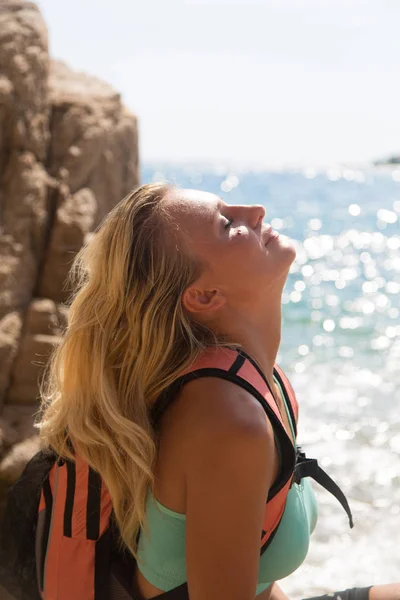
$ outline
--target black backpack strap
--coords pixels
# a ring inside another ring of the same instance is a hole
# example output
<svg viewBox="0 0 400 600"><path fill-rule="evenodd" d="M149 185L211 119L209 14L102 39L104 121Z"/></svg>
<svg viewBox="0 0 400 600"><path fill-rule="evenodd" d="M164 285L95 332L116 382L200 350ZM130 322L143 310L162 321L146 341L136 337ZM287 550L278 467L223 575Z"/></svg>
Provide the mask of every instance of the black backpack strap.
<svg viewBox="0 0 400 600"><path fill-rule="evenodd" d="M348 515L350 528L354 526L352 514L347 500L344 494L337 484L333 480L318 464L317 459L311 459L307 458L304 452L300 452L300 446L298 446L296 458L296 463L294 471L294 483L300 483L301 479L305 477L311 477L336 497Z"/></svg>
<svg viewBox="0 0 400 600"><path fill-rule="evenodd" d="M39 589L40 583L37 579L37 567L35 559L35 543L38 509L42 487L46 480L50 470L57 459L57 455L50 449L38 451L27 463L21 476L8 490L6 506L0 527L0 581L3 586L17 600L41 600ZM46 497L46 504L50 499Z"/></svg>

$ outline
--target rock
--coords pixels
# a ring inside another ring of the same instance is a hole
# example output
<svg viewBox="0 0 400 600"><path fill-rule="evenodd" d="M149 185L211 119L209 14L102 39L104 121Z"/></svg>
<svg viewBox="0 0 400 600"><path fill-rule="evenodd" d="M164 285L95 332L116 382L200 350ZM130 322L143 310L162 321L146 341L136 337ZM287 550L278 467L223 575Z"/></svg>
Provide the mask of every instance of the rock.
<svg viewBox="0 0 400 600"><path fill-rule="evenodd" d="M31 152L38 161L44 161L47 155L49 106L48 97L48 73L49 69L48 40L46 27L38 9L33 3L8 0L1 3L0 10L0 35L2 87L3 96L6 95L1 110L3 121L8 120L6 135L2 140L1 156L3 165L7 162L7 151L14 149Z"/></svg>
<svg viewBox="0 0 400 600"><path fill-rule="evenodd" d="M52 334L60 327L59 318L57 312L57 308L55 304L51 299L36 299L32 301L27 311L25 324L27 329L31 335L36 334Z"/></svg>
<svg viewBox="0 0 400 600"><path fill-rule="evenodd" d="M0 419L0 461L12 446L21 442L25 439L36 435L37 431L34 427L34 416L35 408L31 405L18 405L20 406L6 405L3 410Z"/></svg>
<svg viewBox="0 0 400 600"><path fill-rule="evenodd" d="M33 3L10 0L0 0L0 461L0 477L13 479L37 444L37 431L33 427L33 419L39 405L39 382L50 355L68 324L68 300L70 291L65 284L74 255L91 239L97 226L116 203L139 184L138 138L137 119L123 105L119 93L106 83L87 74L73 72L62 62L49 60L47 30L39 11Z"/></svg>
<svg viewBox="0 0 400 600"><path fill-rule="evenodd" d="M0 118L0 229L1 233L0 254L0 359L0 408L9 384L9 380L23 325L23 310L31 300L37 277L37 272L42 253L47 221L47 183L48 175L42 163L46 158L49 138L48 119L49 114L48 83L49 62L46 27L35 4L9 1L0 5L0 63L1 67Z"/></svg>
<svg viewBox="0 0 400 600"><path fill-rule="evenodd" d="M382 159L376 160L372 163L376 166L382 166L399 165L400 163L400 155L392 155L392 156Z"/></svg>
<svg viewBox="0 0 400 600"><path fill-rule="evenodd" d="M10 380L10 375L13 363L18 350L18 346L22 325L22 311L15 310L5 315L0 321L0 399L4 396L8 388Z"/></svg>
<svg viewBox="0 0 400 600"><path fill-rule="evenodd" d="M32 296L36 283L38 270L44 251L44 245L48 223L47 218L47 181L48 177L44 168L35 158L32 153L10 149L10 158L0 180L1 226L4 235L1 245L1 257L0 288L2 292L2 303L0 307L0 318L16 307L20 308L27 306Z"/></svg>
<svg viewBox="0 0 400 600"><path fill-rule="evenodd" d="M59 302L66 300L70 290L64 286L73 258L82 246L87 233L92 230L97 209L96 195L88 188L83 188L72 195L67 195L60 203L53 226L47 257L41 277L40 295L51 298Z"/></svg>
<svg viewBox="0 0 400 600"><path fill-rule="evenodd" d="M0 318L12 309L23 305L29 302L36 279L35 271L41 256L46 225L47 174L42 164L47 154L49 135L48 121L49 117L48 83L49 60L46 28L38 10L32 3L10 2L2 3L0 13L0 59L2 78L0 112L0 197L2 238L2 267L0 275L0 287L3 291Z"/></svg>
<svg viewBox="0 0 400 600"><path fill-rule="evenodd" d="M27 331L20 345L17 357L13 365L12 380L7 400L11 403L21 403L25 404L30 403L36 404L39 400L38 391L38 386L39 378L43 373L49 358L55 345L59 342L59 338L56 336L40 334L32 334Z"/></svg>
<svg viewBox="0 0 400 600"><path fill-rule="evenodd" d="M51 137L48 163L51 176L60 182L53 201L56 208L48 251L40 278L37 294L44 297L49 297L58 302L65 302L72 290L63 286L73 258L84 242L86 235L95 229L112 207L124 197L128 191L138 185L138 143L137 120L122 105L120 95L108 84L82 73L74 73L61 61L52 61L49 80L50 100L52 104Z"/></svg>
<svg viewBox="0 0 400 600"><path fill-rule="evenodd" d="M38 435L34 435L16 444L12 448L0 462L0 481L3 486L10 485L19 478L26 464L34 454L40 450L40 441Z"/></svg>
<svg viewBox="0 0 400 600"><path fill-rule="evenodd" d="M66 325L66 308L56 305L51 299L34 299L29 306L25 316L24 331L21 340L18 332L19 346L15 348L12 372L8 382L9 388L6 402L18 404L38 403L38 383L54 346L59 342L59 337ZM9 342L6 346L10 346Z"/></svg>
<svg viewBox="0 0 400 600"><path fill-rule="evenodd" d="M137 186L139 180L137 119L123 107L120 96L112 87L100 80L83 73L72 72L62 61L51 61L49 84L50 100L52 104L51 139L49 158L49 172L56 178L62 168L67 175L65 180L72 195L84 187L91 189L95 195L97 203L97 212L94 223L95 228L113 206L122 199L127 192Z"/></svg>

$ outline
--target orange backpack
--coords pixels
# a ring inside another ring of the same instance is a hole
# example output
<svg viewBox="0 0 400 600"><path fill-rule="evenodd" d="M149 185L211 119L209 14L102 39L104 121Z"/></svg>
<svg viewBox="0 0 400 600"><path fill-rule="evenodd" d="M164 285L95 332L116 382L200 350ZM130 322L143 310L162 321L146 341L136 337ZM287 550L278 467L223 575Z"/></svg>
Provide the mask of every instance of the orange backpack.
<svg viewBox="0 0 400 600"><path fill-rule="evenodd" d="M118 530L109 494L99 474L76 454L74 461L59 458L51 449L40 451L29 461L21 477L10 490L0 541L0 581L19 600L142 600L133 578L136 561L128 551L122 553L117 549ZM284 512L288 491L293 484L308 476L312 477L335 496L343 506L353 527L352 516L346 499L339 487L319 466L315 459L308 459L299 447L295 450L285 428L277 405L265 376L255 361L242 350L226 348L208 348L196 362L166 389L153 406L151 414L155 429L166 409L187 382L198 377L219 377L233 382L250 392L262 405L273 427L279 443L281 464L280 474L268 494L260 538L260 556L266 550L275 535ZM276 365L274 373L282 388L297 436L298 404L293 390L283 371ZM187 581L178 586L155 597L161 600L189 600Z"/></svg>

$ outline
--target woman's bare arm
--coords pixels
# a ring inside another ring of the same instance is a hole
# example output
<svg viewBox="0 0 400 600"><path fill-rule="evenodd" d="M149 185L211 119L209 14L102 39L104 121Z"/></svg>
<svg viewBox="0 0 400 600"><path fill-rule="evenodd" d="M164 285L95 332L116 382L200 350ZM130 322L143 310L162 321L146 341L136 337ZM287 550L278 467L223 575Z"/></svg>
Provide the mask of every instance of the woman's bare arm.
<svg viewBox="0 0 400 600"><path fill-rule="evenodd" d="M260 542L266 499L272 482L275 451L273 431L263 409L251 395L234 384L221 380L214 380L212 388L205 380L200 380L186 390L189 416L186 420L184 440L186 488L186 551L188 588L190 600L254 600L259 570Z"/></svg>

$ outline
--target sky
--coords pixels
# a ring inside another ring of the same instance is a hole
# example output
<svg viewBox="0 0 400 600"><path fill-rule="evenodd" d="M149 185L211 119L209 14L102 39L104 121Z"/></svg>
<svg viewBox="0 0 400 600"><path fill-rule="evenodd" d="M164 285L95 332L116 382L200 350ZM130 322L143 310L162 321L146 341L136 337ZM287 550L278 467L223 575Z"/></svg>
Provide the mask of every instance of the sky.
<svg viewBox="0 0 400 600"><path fill-rule="evenodd" d="M39 0L38 4L49 29L50 54L75 69L97 76L111 84L122 94L123 103L139 117L141 159L145 161L223 161L257 165L288 164L324 165L336 163L361 163L400 153L400 0L187 0L67 0Z"/></svg>

